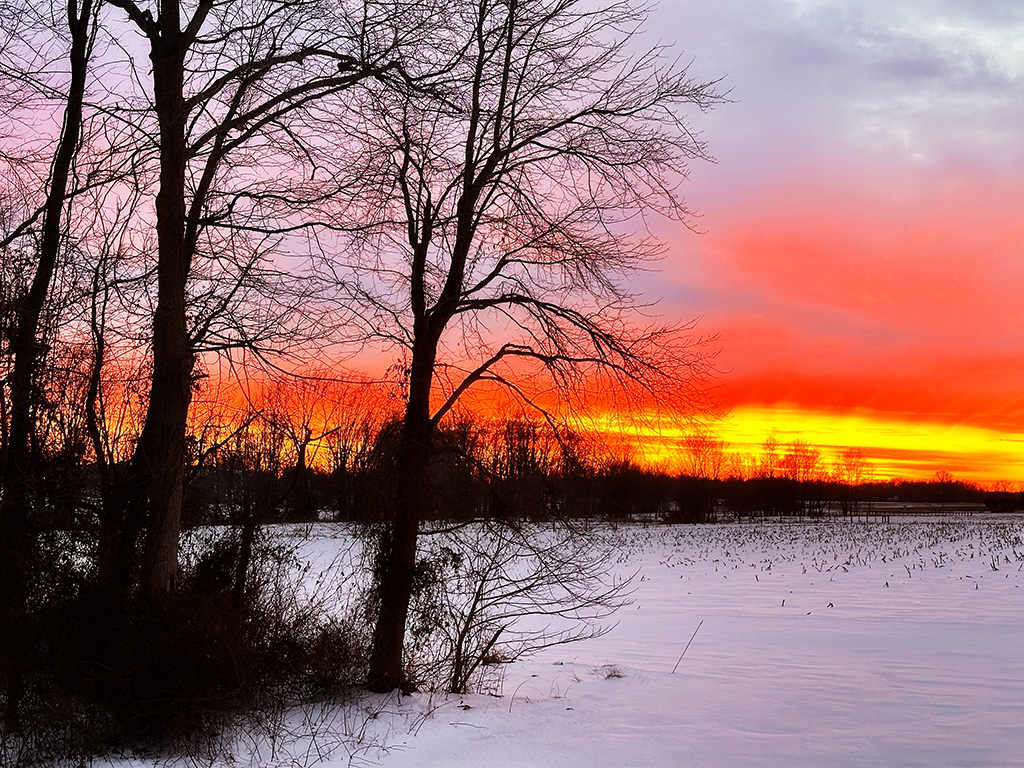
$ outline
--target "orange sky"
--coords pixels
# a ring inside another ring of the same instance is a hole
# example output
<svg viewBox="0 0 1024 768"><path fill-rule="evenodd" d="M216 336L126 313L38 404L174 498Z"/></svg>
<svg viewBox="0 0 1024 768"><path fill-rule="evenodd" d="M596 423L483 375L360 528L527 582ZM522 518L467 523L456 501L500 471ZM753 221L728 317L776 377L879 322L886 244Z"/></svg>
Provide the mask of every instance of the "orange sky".
<svg viewBox="0 0 1024 768"><path fill-rule="evenodd" d="M773 430L782 441L800 437L824 447L863 445L881 476L929 477L942 468L965 480L1024 480L1024 103L1024 7L1013 2L935 4L921 0L789 0L768 4L747 0L668 0L658 8L657 29L684 44L700 77L724 76L732 100L698 122L719 162L694 167L684 190L700 216L698 236L680 226L658 231L671 247L661 271L643 286L667 316L701 317L701 331L719 334L717 398L729 415L717 428L739 450L749 450Z"/></svg>
<svg viewBox="0 0 1024 768"><path fill-rule="evenodd" d="M878 477L930 478L940 469L971 482L1024 481L1024 180L990 170L905 166L889 180L884 168L831 164L828 179L814 170L827 164L822 159L725 193L715 186L722 161L691 182L691 194L698 202L705 182L713 192L700 220L701 235L680 227L662 232L670 253L641 292L657 301L664 320L701 316L697 332L716 335L718 377L713 393L726 417L713 427L738 453L755 452L770 432L783 442L799 438L820 446L827 455L850 446L864 447ZM678 451L678 432L623 426L646 435L640 451L656 462Z"/></svg>
<svg viewBox="0 0 1024 768"><path fill-rule="evenodd" d="M715 395L729 415L717 428L725 439L746 451L774 430L783 440L799 437L824 447L863 446L881 476L931 477L939 468L973 481L1024 480L1024 196L1021 182L919 172L917 177L887 185L883 176L851 175L832 183L789 181L748 193L703 218L703 235L678 234L673 246L691 255L683 265L667 263L668 274L683 275L680 266L696 264L707 282L699 302L702 330L718 332L720 378Z"/></svg>
<svg viewBox="0 0 1024 768"><path fill-rule="evenodd" d="M726 417L713 428L739 452L751 452L773 431L781 442L799 438L820 446L826 454L847 446L864 447L878 477L929 478L942 469L968 481L1024 480L1024 121L1024 6L1017 0L988 0L975 3L926 0L659 0L648 24L651 40L673 46L697 80L721 79L731 101L705 114L686 114L718 162L693 164L680 189L699 216L690 226L649 221L650 230L668 245L660 270L639 277L631 288L671 324L700 317L698 333L717 335L719 377L714 393ZM622 425L627 441L640 431L649 460L664 460L678 450L680 432Z"/></svg>

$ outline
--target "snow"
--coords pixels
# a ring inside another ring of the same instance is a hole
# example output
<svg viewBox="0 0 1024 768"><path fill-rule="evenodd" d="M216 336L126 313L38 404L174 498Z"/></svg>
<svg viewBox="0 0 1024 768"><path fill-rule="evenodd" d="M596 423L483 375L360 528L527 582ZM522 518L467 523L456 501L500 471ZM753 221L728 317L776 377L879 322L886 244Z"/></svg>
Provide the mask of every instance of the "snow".
<svg viewBox="0 0 1024 768"><path fill-rule="evenodd" d="M1012 516L978 515L951 519L899 519L892 523L815 522L753 523L676 527L624 526L613 532L624 558L617 568L635 575L633 603L619 612L617 627L601 638L550 649L505 667L501 695L450 696L422 693L399 697L368 696L344 717L360 727L362 742L336 743L331 754L309 752L311 741L301 733L271 755L266 747L237 761L241 764L313 764L310 754L324 755L323 766L558 766L588 768L635 766L1024 766L1024 519Z"/></svg>

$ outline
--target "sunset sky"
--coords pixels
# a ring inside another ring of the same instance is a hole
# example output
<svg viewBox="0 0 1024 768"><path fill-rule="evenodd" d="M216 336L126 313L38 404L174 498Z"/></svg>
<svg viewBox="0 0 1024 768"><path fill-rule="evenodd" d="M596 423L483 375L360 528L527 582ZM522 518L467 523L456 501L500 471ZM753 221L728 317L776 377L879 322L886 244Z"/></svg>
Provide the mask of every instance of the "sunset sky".
<svg viewBox="0 0 1024 768"><path fill-rule="evenodd" d="M719 334L719 400L730 412L718 430L737 448L759 444L772 429L783 442L799 436L822 446L865 446L879 476L929 477L940 468L974 481L1024 480L1024 6L1015 0L715 0L661 0L650 27L694 59L691 71L701 79L723 76L733 102L695 119L718 163L693 167L686 193L702 235L671 227L660 233L670 245L669 255L643 290L667 317L701 317L701 330Z"/></svg>

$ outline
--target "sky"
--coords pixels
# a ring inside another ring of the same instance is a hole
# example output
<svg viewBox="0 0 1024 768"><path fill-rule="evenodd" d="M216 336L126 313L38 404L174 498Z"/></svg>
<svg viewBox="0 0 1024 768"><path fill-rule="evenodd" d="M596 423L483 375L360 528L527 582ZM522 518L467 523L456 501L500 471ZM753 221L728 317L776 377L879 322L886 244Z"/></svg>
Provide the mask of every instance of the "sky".
<svg viewBox="0 0 1024 768"><path fill-rule="evenodd" d="M700 235L674 225L659 232L669 245L668 256L642 288L666 317L699 317L702 332L718 334L716 397L728 414L716 429L736 450L753 449L772 431L782 442L799 437L824 447L864 446L878 476L929 477L941 469L974 481L1024 480L1024 79L1024 5L1017 0L663 0L652 13L650 28L692 61L691 72L699 79L721 78L731 102L691 121L708 142L716 163L693 165L685 189Z"/></svg>

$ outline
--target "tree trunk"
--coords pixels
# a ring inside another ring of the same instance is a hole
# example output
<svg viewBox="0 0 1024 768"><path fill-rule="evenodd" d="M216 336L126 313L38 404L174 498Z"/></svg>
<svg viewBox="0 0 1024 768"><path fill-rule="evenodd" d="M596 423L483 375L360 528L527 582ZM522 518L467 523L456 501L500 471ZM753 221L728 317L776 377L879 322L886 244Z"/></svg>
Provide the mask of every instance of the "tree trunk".
<svg viewBox="0 0 1024 768"><path fill-rule="evenodd" d="M379 561L380 565L379 584L380 609L375 629L366 689L375 692L387 692L407 685L403 670L403 652L405 631L416 566L417 543L420 523L429 510L429 467L433 426L430 419L429 398L436 352L436 340L414 346L412 369L410 373L410 393L395 463L398 491L391 521L380 542Z"/></svg>
<svg viewBox="0 0 1024 768"><path fill-rule="evenodd" d="M30 521L32 467L32 403L40 349L38 338L40 321L58 258L67 190L72 167L77 156L83 118L83 107L93 13L91 0L84 0L78 17L69 13L68 24L71 35L70 78L63 126L51 169L50 186L45 199L42 232L35 274L20 311L12 350L14 363L9 382L11 403L9 435L2 470L4 491L0 507L0 593L2 597L3 641L0 645L0 653L7 657L14 675L21 674L20 651L25 651L18 639L22 634L16 627L25 607L28 587L28 572L32 547ZM21 683L8 675L5 727L15 729L17 725Z"/></svg>
<svg viewBox="0 0 1024 768"><path fill-rule="evenodd" d="M417 544L420 516L420 502L416 489L425 485L424 459L426 453L421 447L409 446L404 459L400 458L396 463L401 475L398 499L399 507L381 543L381 569L379 587L380 607L375 630L367 683L368 691L387 692L403 686L407 683L403 671L403 651L405 630L415 571Z"/></svg>
<svg viewBox="0 0 1024 768"><path fill-rule="evenodd" d="M192 256L185 240L186 109L183 97L184 47L177 1L161 3L160 36L152 41L154 99L160 130L160 187L156 200L158 251L158 299L153 321L153 375L145 423L132 462L133 475L145 481L146 532L139 588L143 599L160 600L174 588L178 565L178 541L180 533L186 451L185 434L191 395L191 374L195 362L186 324L186 284Z"/></svg>

